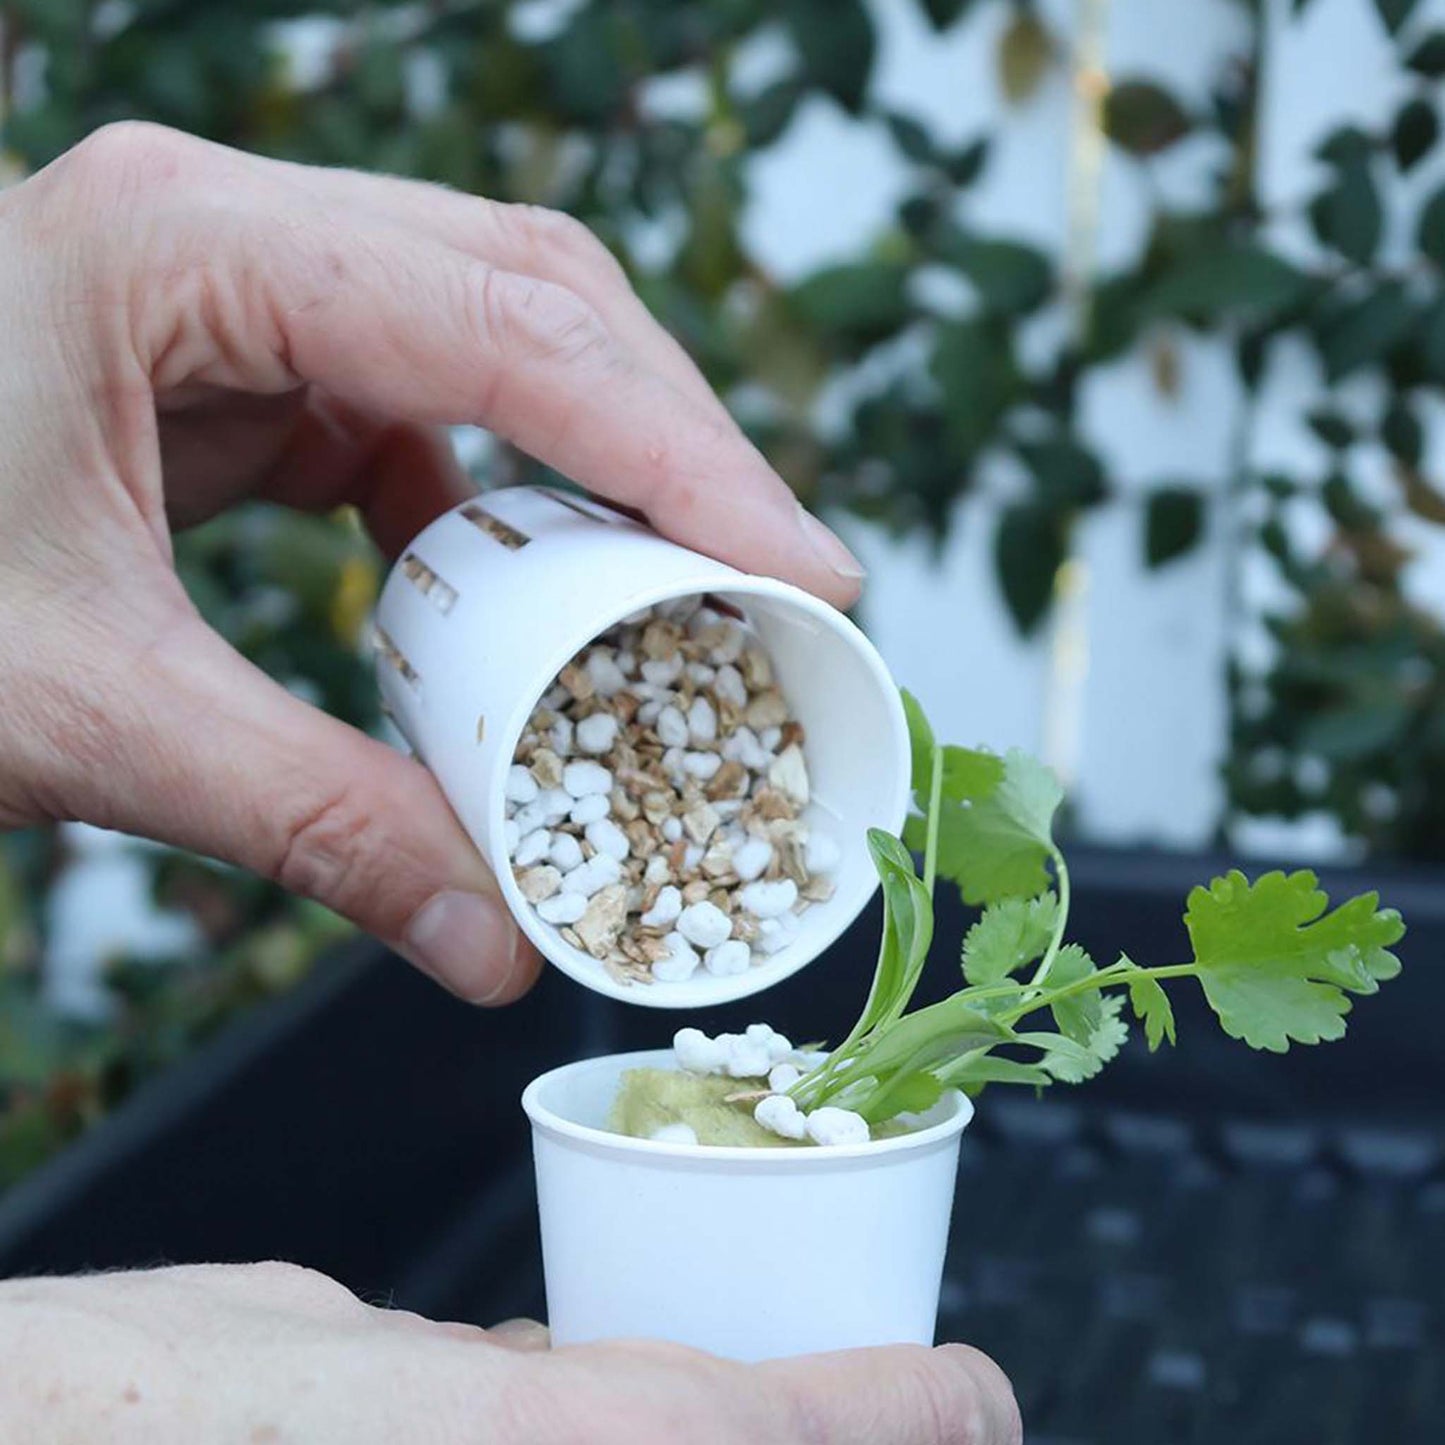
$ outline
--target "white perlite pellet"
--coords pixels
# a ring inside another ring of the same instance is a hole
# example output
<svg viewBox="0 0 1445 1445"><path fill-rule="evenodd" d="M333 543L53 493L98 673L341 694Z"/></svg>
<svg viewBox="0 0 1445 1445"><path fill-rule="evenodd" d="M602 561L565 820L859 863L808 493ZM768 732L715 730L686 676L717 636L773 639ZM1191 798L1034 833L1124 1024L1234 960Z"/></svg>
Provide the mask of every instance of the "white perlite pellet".
<svg viewBox="0 0 1445 1445"><path fill-rule="evenodd" d="M774 847L765 839L751 838L740 845L734 852L732 861L734 870L739 878L746 882L750 882L760 877L774 856Z"/></svg>
<svg viewBox="0 0 1445 1445"><path fill-rule="evenodd" d="M772 919L789 912L798 899L797 884L790 878L775 882L755 881L748 884L741 890L739 897L742 907L759 919Z"/></svg>
<svg viewBox="0 0 1445 1445"><path fill-rule="evenodd" d="M600 890L618 882L621 876L621 868L618 860L606 854L599 853L591 859L568 872L563 877L561 886L564 893L573 893L588 899Z"/></svg>
<svg viewBox="0 0 1445 1445"><path fill-rule="evenodd" d="M518 765L512 765L508 770L504 790L507 801L521 805L532 803L538 797L539 785L528 768Z"/></svg>
<svg viewBox="0 0 1445 1445"><path fill-rule="evenodd" d="M586 910L588 900L579 893L562 891L536 905L537 914L543 921L556 926L571 925L580 920Z"/></svg>
<svg viewBox="0 0 1445 1445"><path fill-rule="evenodd" d="M609 855L620 862L628 857L630 850L630 843L625 833L609 818L600 818L586 825L585 836L588 843L600 854Z"/></svg>
<svg viewBox="0 0 1445 1445"><path fill-rule="evenodd" d="M686 1071L701 1074L709 1074L720 1071L724 1051L717 1041L695 1028L685 1028L674 1034L673 1045L674 1055L680 1068Z"/></svg>
<svg viewBox="0 0 1445 1445"><path fill-rule="evenodd" d="M796 916L791 914L784 914L780 916L762 920L758 928L757 949L765 955L770 956L779 952L796 941L801 927L800 922Z"/></svg>
<svg viewBox="0 0 1445 1445"><path fill-rule="evenodd" d="M774 1093L759 1101L754 1110L754 1118L760 1126L782 1137L794 1140L801 1140L807 1136L807 1119L793 1099L782 1093Z"/></svg>
<svg viewBox="0 0 1445 1445"><path fill-rule="evenodd" d="M584 829L589 825L609 815L611 810L610 799L603 793L594 793L578 799L569 812L568 816L571 823Z"/></svg>
<svg viewBox="0 0 1445 1445"><path fill-rule="evenodd" d="M534 804L542 810L546 824L551 827L567 817L574 804L572 796L563 788L555 788L542 791Z"/></svg>
<svg viewBox="0 0 1445 1445"><path fill-rule="evenodd" d="M611 771L594 761L576 761L566 765L563 771L562 784L567 793L578 800L591 795L607 795L613 788L613 776Z"/></svg>
<svg viewBox="0 0 1445 1445"><path fill-rule="evenodd" d="M680 933L673 932L665 936L663 942L667 950L666 955L652 962L652 975L658 982L679 982L690 978L697 970L700 960L696 951Z"/></svg>
<svg viewBox="0 0 1445 1445"><path fill-rule="evenodd" d="M568 942L589 952L621 983L744 974L798 938L802 913L829 900L841 849L804 811L812 796L803 735L757 635L745 624L692 596L645 609L615 625L575 655L546 691L522 731L504 781L504 838L518 887ZM756 1039L743 1045L754 1064L761 1046Z"/></svg>
<svg viewBox="0 0 1445 1445"><path fill-rule="evenodd" d="M551 844L551 836L544 828L538 828L521 839L514 855L514 863L519 868L525 868L537 863L548 856Z"/></svg>
<svg viewBox="0 0 1445 1445"><path fill-rule="evenodd" d="M870 1142L869 1124L858 1113L840 1108L826 1106L808 1113L806 1121L807 1134L818 1145L853 1145Z"/></svg>
<svg viewBox="0 0 1445 1445"><path fill-rule="evenodd" d="M668 885L661 889L652 908L641 914L640 921L644 926L652 928L665 928L675 923L682 911L683 906L681 892L676 886Z"/></svg>
<svg viewBox="0 0 1445 1445"><path fill-rule="evenodd" d="M676 1144L697 1145L699 1141L696 1132L689 1124L676 1122L659 1126L649 1137L652 1142Z"/></svg>
<svg viewBox="0 0 1445 1445"><path fill-rule="evenodd" d="M656 732L660 741L668 748L683 748L688 744L690 735L687 722L682 712L675 706L670 704L661 708L656 721Z"/></svg>
<svg viewBox="0 0 1445 1445"><path fill-rule="evenodd" d="M619 720L611 714L598 712L575 724L575 739L577 747L584 753L597 755L606 754L615 741L619 730Z"/></svg>
<svg viewBox="0 0 1445 1445"><path fill-rule="evenodd" d="M795 1065L786 1062L777 1064L768 1072L768 1087L775 1093L785 1093L802 1078L802 1071Z"/></svg>
<svg viewBox="0 0 1445 1445"><path fill-rule="evenodd" d="M704 958L704 965L707 971L715 976L724 977L747 973L751 963L751 952L746 942L732 938L708 950Z"/></svg>
<svg viewBox="0 0 1445 1445"><path fill-rule="evenodd" d="M717 739L717 712L705 697L699 696L693 701L687 716L687 726L692 742L699 746L712 743Z"/></svg>
<svg viewBox="0 0 1445 1445"><path fill-rule="evenodd" d="M682 910L677 922L677 931L696 947L707 949L715 947L728 939L732 931L732 924L727 914L710 902L704 901L690 905Z"/></svg>

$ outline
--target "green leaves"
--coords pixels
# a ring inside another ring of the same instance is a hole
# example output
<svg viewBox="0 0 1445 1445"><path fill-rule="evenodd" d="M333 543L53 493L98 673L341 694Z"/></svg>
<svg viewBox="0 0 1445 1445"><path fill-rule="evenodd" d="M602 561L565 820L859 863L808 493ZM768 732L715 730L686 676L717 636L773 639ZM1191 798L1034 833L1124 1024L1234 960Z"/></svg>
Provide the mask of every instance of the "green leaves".
<svg viewBox="0 0 1445 1445"><path fill-rule="evenodd" d="M1389 949L1404 933L1398 913L1379 909L1373 893L1354 898L1332 912L1312 873L1269 873L1253 884L1236 871L1190 893L1184 922L1195 953L1192 962L1144 969L1126 957L1101 970L1081 946L1064 942L1070 892L1069 873L1052 840L1052 824L1062 793L1047 768L1016 750L1001 758L980 750L940 746L917 700L905 692L915 800L924 813L909 820L909 842L927 844L926 875L936 867L958 883L967 901L986 905L962 942L964 988L937 1004L906 1014L933 932L931 901L902 843L874 829L868 841L884 892L884 935L877 972L864 1014L847 1040L791 1091L804 1109L833 1100L876 1123L931 1107L945 1086L977 1092L989 1084L1081 1083L1097 1075L1127 1043L1126 1001L1142 1024L1149 1050L1176 1039L1175 1019L1165 980L1197 977L1225 1032L1260 1050L1284 1051L1290 1043L1340 1038L1351 995L1370 994L1400 969ZM1047 1011L1053 1028L1021 1028L1024 1019ZM1050 859L1058 875L1059 893L1045 890Z"/></svg>
<svg viewBox="0 0 1445 1445"><path fill-rule="evenodd" d="M1362 367L1379 363L1404 340L1415 322L1415 312L1404 286L1399 281L1385 281L1356 302L1343 307L1320 326L1319 342L1327 376L1333 382Z"/></svg>
<svg viewBox="0 0 1445 1445"><path fill-rule="evenodd" d="M1210 247L1186 256L1170 267L1146 295L1142 307L1147 316L1176 316L1203 324L1214 324L1227 318L1260 323L1298 305L1310 288L1309 278L1289 263L1256 244L1222 247Z"/></svg>
<svg viewBox="0 0 1445 1445"><path fill-rule="evenodd" d="M1028 637L1050 611L1058 569L1067 558L1067 522L1058 510L1038 503L1015 503L1004 510L999 519L994 546L995 564L1005 602L1020 633Z"/></svg>
<svg viewBox="0 0 1445 1445"><path fill-rule="evenodd" d="M1375 0L1375 6L1386 29L1392 36L1396 35L1416 8L1417 0Z"/></svg>
<svg viewBox="0 0 1445 1445"><path fill-rule="evenodd" d="M863 1017L863 1029L901 1014L914 990L931 942L933 926L931 898L914 871L912 858L900 840L876 828L868 832L868 847L882 885L885 911L884 937L873 989Z"/></svg>
<svg viewBox="0 0 1445 1445"><path fill-rule="evenodd" d="M862 0L783 0L781 14L802 57L803 68L813 83L836 99L847 110L856 114L862 109L875 55L876 41L873 23Z"/></svg>
<svg viewBox="0 0 1445 1445"><path fill-rule="evenodd" d="M800 283L792 293L792 304L801 318L829 337L865 346L896 332L911 314L907 297L908 267L891 261L872 260L833 266L817 272Z"/></svg>
<svg viewBox="0 0 1445 1445"><path fill-rule="evenodd" d="M1420 250L1438 266L1445 268L1445 185L1433 194L1422 210L1418 224L1417 241Z"/></svg>
<svg viewBox="0 0 1445 1445"><path fill-rule="evenodd" d="M1103 123L1105 134L1118 146L1136 156L1147 157L1160 153L1187 135L1192 127L1190 118L1173 96L1155 83L1135 80L1114 85L1105 99Z"/></svg>
<svg viewBox="0 0 1445 1445"><path fill-rule="evenodd" d="M996 983L1040 958L1048 947L1059 917L1059 902L1052 891L1030 899L1006 899L987 908L966 934L962 955L962 968L968 983L981 986Z"/></svg>
<svg viewBox="0 0 1445 1445"><path fill-rule="evenodd" d="M947 776L939 822L938 869L958 885L966 903L984 906L1012 898L1031 898L1044 892L1050 882L1046 862L1054 855L1052 820L1063 793L1051 771L1018 749L1005 755L1001 776L992 770L997 761L991 754L962 749L948 750L958 761L957 771ZM911 840L918 838L918 820L912 820L906 836Z"/></svg>
<svg viewBox="0 0 1445 1445"><path fill-rule="evenodd" d="M1374 259L1383 228L1383 208L1371 171L1369 154L1355 151L1338 162L1334 181L1310 204L1309 213L1314 231L1321 243L1360 265L1367 265Z"/></svg>
<svg viewBox="0 0 1445 1445"><path fill-rule="evenodd" d="M1147 1043L1151 1052L1155 1051L1166 1037L1172 1046L1176 1041L1176 1030L1173 1009L1167 994L1157 980L1141 971L1129 977L1128 987L1130 1001L1137 1017L1145 1026Z"/></svg>
<svg viewBox="0 0 1445 1445"><path fill-rule="evenodd" d="M1179 486L1163 486L1150 492L1146 501L1144 551L1146 567L1157 569L1187 554L1197 543L1203 532L1204 513L1203 496L1199 489Z"/></svg>
<svg viewBox="0 0 1445 1445"><path fill-rule="evenodd" d="M968 463L993 437L1002 417L1021 391L1021 379L1014 362L1008 333L983 318L938 325L931 362L931 373L941 393L949 451L955 460Z"/></svg>
<svg viewBox="0 0 1445 1445"><path fill-rule="evenodd" d="M1048 258L1036 248L1011 241L983 238L949 227L936 242L936 249L940 259L962 271L977 287L983 308L1008 315L1027 313L1035 309L1047 298L1052 287L1053 271Z"/></svg>
<svg viewBox="0 0 1445 1445"><path fill-rule="evenodd" d="M925 808L930 793L934 754L937 744L930 724L917 698L906 689L900 689L900 696L909 732L911 764L911 788L915 797L923 800L920 806Z"/></svg>
<svg viewBox="0 0 1445 1445"><path fill-rule="evenodd" d="M1349 995L1375 993L1381 980L1397 975L1400 964L1387 949L1404 935L1403 923L1393 910L1378 910L1376 894L1363 894L1326 915L1328 900L1311 872L1268 873L1253 884L1236 870L1190 893L1185 919L1201 984L1226 1033L1258 1048L1283 1053L1291 1042L1314 1043L1343 1036Z"/></svg>
<svg viewBox="0 0 1445 1445"><path fill-rule="evenodd" d="M998 71L1001 88L1007 101L1014 105L1021 105L1035 93L1055 55L1054 41L1048 29L1031 9L1023 9L1016 12L1000 37L998 56Z"/></svg>
<svg viewBox="0 0 1445 1445"><path fill-rule="evenodd" d="M1439 79L1445 76L1445 30L1434 30L1426 35L1407 57L1406 64L1409 69L1430 79Z"/></svg>
<svg viewBox="0 0 1445 1445"><path fill-rule="evenodd" d="M1439 120L1435 106L1427 99L1417 96L1404 104L1396 115L1391 132L1391 146L1398 168L1406 173L1433 148L1439 136Z"/></svg>

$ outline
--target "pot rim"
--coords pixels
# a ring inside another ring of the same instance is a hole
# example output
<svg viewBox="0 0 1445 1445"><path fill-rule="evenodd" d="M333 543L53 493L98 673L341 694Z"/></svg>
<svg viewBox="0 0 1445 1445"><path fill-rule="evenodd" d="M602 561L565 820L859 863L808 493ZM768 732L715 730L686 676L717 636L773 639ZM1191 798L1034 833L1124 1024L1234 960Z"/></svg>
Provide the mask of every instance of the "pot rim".
<svg viewBox="0 0 1445 1445"><path fill-rule="evenodd" d="M660 1160L667 1159L707 1164L744 1163L756 1169L795 1173L799 1168L824 1167L846 1160L881 1160L942 1144L962 1133L974 1116L973 1101L957 1090L947 1090L934 1111L948 1105L948 1113L939 1121L901 1136L852 1145L819 1145L795 1149L768 1149L739 1146L694 1145L641 1139L574 1122L544 1104L541 1096L549 1084L563 1076L615 1063L627 1067L677 1067L672 1049L655 1049L594 1056L557 1067L534 1078L524 1090L520 1101L535 1131L603 1153Z"/></svg>

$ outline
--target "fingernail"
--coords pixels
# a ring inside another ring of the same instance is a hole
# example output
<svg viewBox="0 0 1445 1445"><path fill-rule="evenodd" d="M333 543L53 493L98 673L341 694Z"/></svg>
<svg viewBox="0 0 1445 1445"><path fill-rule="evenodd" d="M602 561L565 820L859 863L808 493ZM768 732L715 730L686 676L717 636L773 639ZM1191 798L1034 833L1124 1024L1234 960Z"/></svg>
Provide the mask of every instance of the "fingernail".
<svg viewBox="0 0 1445 1445"><path fill-rule="evenodd" d="M456 890L437 893L414 914L403 935L403 948L408 957L437 981L470 1003L487 1004L505 993L515 968L521 935L503 902L499 898Z"/></svg>
<svg viewBox="0 0 1445 1445"><path fill-rule="evenodd" d="M798 503L797 514L802 532L810 548L823 564L841 578L851 582L859 581L866 576L866 570L838 537L820 520Z"/></svg>
<svg viewBox="0 0 1445 1445"><path fill-rule="evenodd" d="M523 1318L504 1320L489 1328L487 1332L494 1342L518 1350L546 1350L551 1345L548 1327L534 1320Z"/></svg>

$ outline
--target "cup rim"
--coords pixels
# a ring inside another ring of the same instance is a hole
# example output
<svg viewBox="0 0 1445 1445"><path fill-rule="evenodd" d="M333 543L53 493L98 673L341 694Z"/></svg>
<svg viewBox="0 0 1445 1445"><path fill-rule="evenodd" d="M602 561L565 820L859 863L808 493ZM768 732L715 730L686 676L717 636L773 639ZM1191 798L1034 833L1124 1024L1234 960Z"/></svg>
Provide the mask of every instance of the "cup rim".
<svg viewBox="0 0 1445 1445"><path fill-rule="evenodd" d="M622 984L610 976L594 958L579 963L572 951L524 900L499 841L495 868L499 887L517 924L548 963L591 991L636 1006L672 1011L712 1007L736 1001L771 988L816 961L854 922L878 890L876 877L865 892L839 902L807 948L794 944L742 974L657 984ZM699 560L712 575L699 577L696 585L642 585L620 606L595 615L570 633L544 669L549 680L588 642L639 609L683 597L710 593L763 598L791 606L844 639L877 682L893 721L896 782L889 812L893 832L899 831L907 815L910 792L909 746L906 720L895 682L877 650L852 620L813 595L780 579L744 573L699 554ZM520 704L498 733L498 757L511 757L538 698ZM496 768L486 806L493 821L492 837L500 841L504 832L506 767Z"/></svg>
<svg viewBox="0 0 1445 1445"><path fill-rule="evenodd" d="M844 1161L873 1161L927 1149L962 1134L976 1113L972 1100L958 1090L947 1090L936 1109L947 1103L950 1111L943 1119L910 1133L864 1144L822 1145L796 1149L766 1149L741 1146L701 1146L636 1138L574 1122L547 1106L540 1097L549 1084L561 1077L606 1063L632 1068L676 1064L671 1049L656 1049L593 1056L556 1067L534 1078L524 1089L520 1101L534 1131L601 1153L622 1157L639 1155L639 1160L674 1160L696 1165L743 1164L762 1171L795 1172L800 1168L822 1168Z"/></svg>

